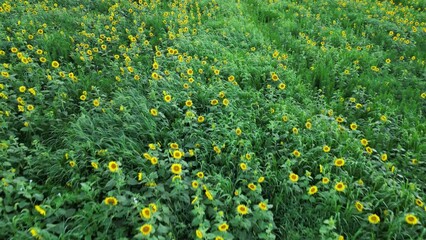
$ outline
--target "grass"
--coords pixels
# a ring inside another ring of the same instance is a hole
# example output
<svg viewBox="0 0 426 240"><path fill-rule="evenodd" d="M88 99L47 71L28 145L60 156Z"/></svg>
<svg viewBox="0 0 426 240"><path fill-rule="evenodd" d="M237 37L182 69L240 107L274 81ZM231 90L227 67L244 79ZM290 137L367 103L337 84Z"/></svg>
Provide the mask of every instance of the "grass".
<svg viewBox="0 0 426 240"><path fill-rule="evenodd" d="M425 52L425 4L421 1L283 1L279 0L221 1L118 1L105 0L97 2L85 1L38 2L6 1L0 7L0 110L1 208L0 237L10 239L67 239L71 238L134 239L421 239L426 237L425 178L425 115L426 111Z"/></svg>

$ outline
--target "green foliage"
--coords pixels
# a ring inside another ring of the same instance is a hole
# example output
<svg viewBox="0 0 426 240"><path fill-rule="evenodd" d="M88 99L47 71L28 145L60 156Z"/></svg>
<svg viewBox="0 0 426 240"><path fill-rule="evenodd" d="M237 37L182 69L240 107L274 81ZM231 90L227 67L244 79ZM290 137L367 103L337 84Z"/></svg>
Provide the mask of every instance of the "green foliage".
<svg viewBox="0 0 426 240"><path fill-rule="evenodd" d="M425 31L425 5L420 1L293 1L271 0L225 1L219 0L163 1L104 0L100 1L5 1L0 8L0 180L0 238L23 239L200 239L426 239L425 175L426 132Z"/></svg>

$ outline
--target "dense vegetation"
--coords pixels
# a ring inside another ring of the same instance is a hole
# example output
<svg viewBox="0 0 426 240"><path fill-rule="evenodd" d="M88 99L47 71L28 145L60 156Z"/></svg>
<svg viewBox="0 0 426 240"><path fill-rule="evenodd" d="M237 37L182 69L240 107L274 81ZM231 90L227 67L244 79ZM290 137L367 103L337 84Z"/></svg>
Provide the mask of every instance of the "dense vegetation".
<svg viewBox="0 0 426 240"><path fill-rule="evenodd" d="M17 1L5 0L0 7L0 186L0 239L7 239L273 239L426 239L426 162L426 67L426 2L417 0L384 1L236 0L132 1L128 0L70 1Z"/></svg>

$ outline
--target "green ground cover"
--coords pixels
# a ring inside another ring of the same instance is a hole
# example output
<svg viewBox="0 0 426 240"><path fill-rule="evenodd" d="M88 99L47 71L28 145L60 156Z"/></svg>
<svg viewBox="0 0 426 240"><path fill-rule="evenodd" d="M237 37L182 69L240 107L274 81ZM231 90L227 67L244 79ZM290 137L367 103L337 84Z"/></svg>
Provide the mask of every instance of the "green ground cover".
<svg viewBox="0 0 426 240"><path fill-rule="evenodd" d="M422 1L348 1L220 0L148 1L110 0L88 1L5 1L0 6L0 213L0 239L354 239L426 239L426 197L426 67L426 3Z"/></svg>

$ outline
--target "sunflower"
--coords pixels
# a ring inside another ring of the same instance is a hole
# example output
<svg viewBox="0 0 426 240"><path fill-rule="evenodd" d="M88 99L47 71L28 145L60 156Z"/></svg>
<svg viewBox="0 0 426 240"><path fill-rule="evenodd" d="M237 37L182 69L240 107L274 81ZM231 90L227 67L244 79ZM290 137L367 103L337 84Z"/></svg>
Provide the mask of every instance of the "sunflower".
<svg viewBox="0 0 426 240"><path fill-rule="evenodd" d="M181 159L183 155L183 154L180 150L177 150L173 151L173 158L177 159Z"/></svg>
<svg viewBox="0 0 426 240"><path fill-rule="evenodd" d="M366 152L371 155L373 153L373 149L370 147L366 147Z"/></svg>
<svg viewBox="0 0 426 240"><path fill-rule="evenodd" d="M356 130L357 128L357 124L356 123L352 123L351 122L350 127L352 130Z"/></svg>
<svg viewBox="0 0 426 240"><path fill-rule="evenodd" d="M381 160L384 161L386 161L388 158L386 153L383 153L381 156Z"/></svg>
<svg viewBox="0 0 426 240"><path fill-rule="evenodd" d="M368 217L368 221L372 224L378 224L380 221L380 217L378 215L374 214L370 214Z"/></svg>
<svg viewBox="0 0 426 240"><path fill-rule="evenodd" d="M356 201L355 206L358 211L361 212L363 211L363 207L364 207L362 203L360 201Z"/></svg>
<svg viewBox="0 0 426 240"><path fill-rule="evenodd" d="M296 174L292 173L290 173L289 177L290 181L295 182L297 182L299 178L300 177Z"/></svg>
<svg viewBox="0 0 426 240"><path fill-rule="evenodd" d="M22 93L26 91L26 87L24 86L20 86L19 89L20 92Z"/></svg>
<svg viewBox="0 0 426 240"><path fill-rule="evenodd" d="M150 208L143 208L140 212L140 214L141 218L150 219L151 217L151 212Z"/></svg>
<svg viewBox="0 0 426 240"><path fill-rule="evenodd" d="M191 184L194 189L198 188L199 187L199 183L195 180L194 181L193 180Z"/></svg>
<svg viewBox="0 0 426 240"><path fill-rule="evenodd" d="M217 99L213 99L209 102L212 103L210 104L214 106L218 104L218 100Z"/></svg>
<svg viewBox="0 0 426 240"><path fill-rule="evenodd" d="M108 205L112 205L114 206L118 204L118 200L114 197L106 197L104 201L105 204Z"/></svg>
<svg viewBox="0 0 426 240"><path fill-rule="evenodd" d="M115 172L118 171L119 167L117 163L118 162L112 161L111 160L108 164L108 167L111 172Z"/></svg>
<svg viewBox="0 0 426 240"><path fill-rule="evenodd" d="M340 167L344 166L345 162L343 158L337 158L336 160L335 158L334 164L335 166Z"/></svg>
<svg viewBox="0 0 426 240"><path fill-rule="evenodd" d="M344 183L343 182L339 182L337 183L336 183L335 187L334 187L336 191L337 191L341 192L345 190L346 187Z"/></svg>
<svg viewBox="0 0 426 240"><path fill-rule="evenodd" d="M218 230L222 232L224 232L228 230L229 229L229 225L225 222L223 223L218 226Z"/></svg>
<svg viewBox="0 0 426 240"><path fill-rule="evenodd" d="M258 205L259 207L262 211L266 211L268 208L266 203L262 202L261 201Z"/></svg>
<svg viewBox="0 0 426 240"><path fill-rule="evenodd" d="M242 204L241 204L237 206L237 212L242 215L244 215L248 214L249 209L247 208L248 207Z"/></svg>
<svg viewBox="0 0 426 240"><path fill-rule="evenodd" d="M405 219L406 222L411 225L414 225L418 223L418 219L415 215L411 214L406 214Z"/></svg>
<svg viewBox="0 0 426 240"><path fill-rule="evenodd" d="M325 145L323 147L323 151L326 153L328 153L331 149L329 146Z"/></svg>
<svg viewBox="0 0 426 240"><path fill-rule="evenodd" d="M154 108L150 109L150 114L153 116L157 116L158 114L158 110Z"/></svg>
<svg viewBox="0 0 426 240"><path fill-rule="evenodd" d="M203 123L205 121L205 117L203 116L199 116L197 119L197 120L199 123Z"/></svg>
<svg viewBox="0 0 426 240"><path fill-rule="evenodd" d="M424 204L422 200L420 199L416 199L415 202L417 206L422 207L424 206Z"/></svg>
<svg viewBox="0 0 426 240"><path fill-rule="evenodd" d="M39 205L35 205L35 209L40 215L45 216L46 215L46 211L41 207Z"/></svg>
<svg viewBox="0 0 426 240"><path fill-rule="evenodd" d="M192 100L187 100L185 103L186 106L188 107L192 107L193 103Z"/></svg>
<svg viewBox="0 0 426 240"><path fill-rule="evenodd" d="M328 184L330 181L330 179L326 177L323 177L322 180L323 185L324 184Z"/></svg>
<svg viewBox="0 0 426 240"><path fill-rule="evenodd" d="M53 61L51 64L53 68L58 68L59 67L59 63L57 61Z"/></svg>
<svg viewBox="0 0 426 240"><path fill-rule="evenodd" d="M255 184L251 183L249 183L248 186L249 189L253 191L254 191L258 188L257 187Z"/></svg>
<svg viewBox="0 0 426 240"><path fill-rule="evenodd" d="M258 183L260 183L264 182L265 178L262 176L258 178Z"/></svg>
<svg viewBox="0 0 426 240"><path fill-rule="evenodd" d="M95 99L94 101L93 99L93 104L96 108L97 107L101 104L100 103L99 99Z"/></svg>
<svg viewBox="0 0 426 240"><path fill-rule="evenodd" d="M201 230L197 229L196 232L196 234L197 238L202 239L203 238L203 234Z"/></svg>
<svg viewBox="0 0 426 240"><path fill-rule="evenodd" d="M311 129L312 127L312 123L308 121L308 122L305 123L305 127L308 129Z"/></svg>
<svg viewBox="0 0 426 240"><path fill-rule="evenodd" d="M182 168L181 164L174 163L176 164L172 164L171 169L172 173L176 174L177 175L181 174L182 170Z"/></svg>
<svg viewBox="0 0 426 240"><path fill-rule="evenodd" d="M240 163L240 167L243 171L247 170L247 165L244 163Z"/></svg>
<svg viewBox="0 0 426 240"><path fill-rule="evenodd" d="M140 227L140 232L144 235L146 236L150 234L152 230L152 225L148 224L144 224L144 225Z"/></svg>
<svg viewBox="0 0 426 240"><path fill-rule="evenodd" d="M367 146L368 144L368 140L364 138L365 139L361 139L360 141L363 146Z"/></svg>
<svg viewBox="0 0 426 240"><path fill-rule="evenodd" d="M242 130L238 127L235 131L236 135L240 136L242 134Z"/></svg>
<svg viewBox="0 0 426 240"><path fill-rule="evenodd" d="M204 173L202 172L197 172L196 174L198 178L202 179L203 177L204 179Z"/></svg>
<svg viewBox="0 0 426 240"><path fill-rule="evenodd" d="M165 95L164 98L164 102L165 100L168 104L172 99L171 95Z"/></svg>
<svg viewBox="0 0 426 240"><path fill-rule="evenodd" d="M301 154L298 150L294 150L293 153L294 156L299 157L301 156Z"/></svg>
<svg viewBox="0 0 426 240"><path fill-rule="evenodd" d="M311 195L312 195L318 192L318 190L317 186L311 186L308 191L308 194Z"/></svg>

